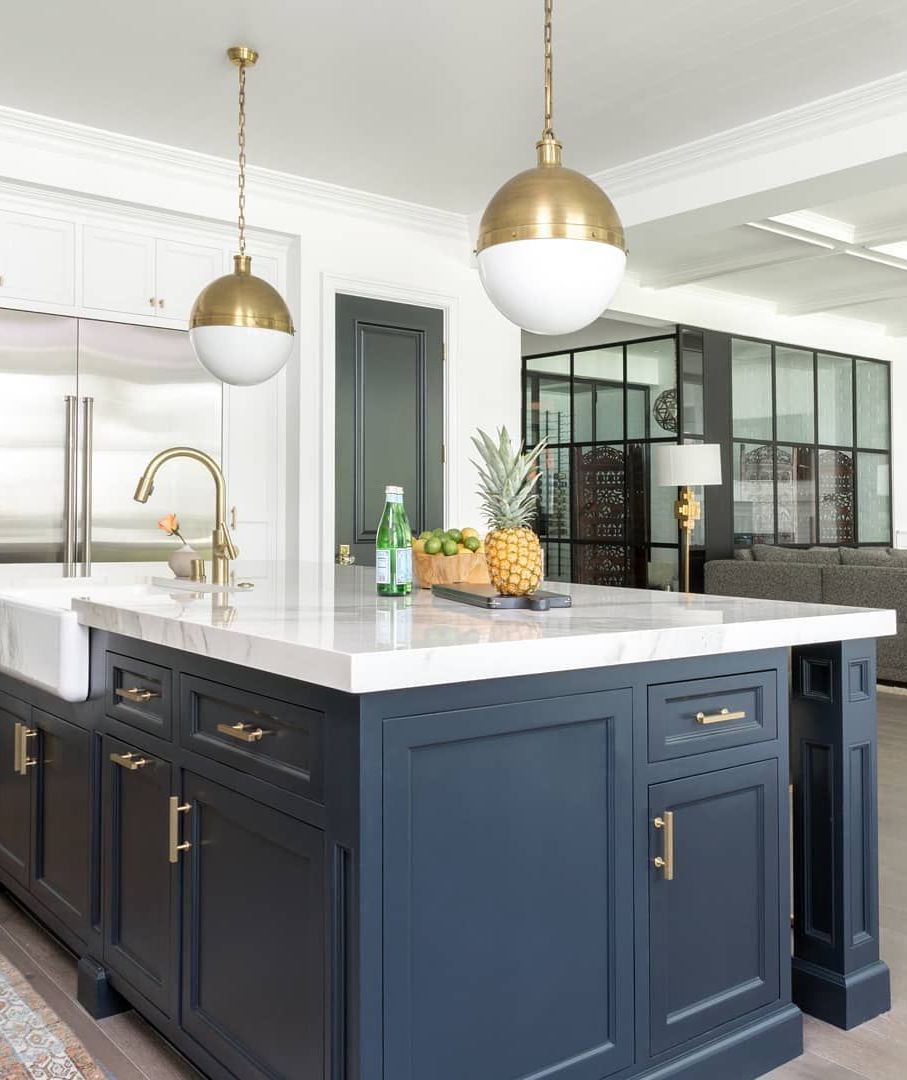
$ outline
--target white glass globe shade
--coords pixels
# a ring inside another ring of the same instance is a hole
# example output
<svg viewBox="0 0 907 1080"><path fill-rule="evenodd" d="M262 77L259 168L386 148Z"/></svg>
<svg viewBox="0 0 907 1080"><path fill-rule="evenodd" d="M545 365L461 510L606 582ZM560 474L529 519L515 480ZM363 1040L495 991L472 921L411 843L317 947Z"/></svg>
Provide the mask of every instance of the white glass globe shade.
<svg viewBox="0 0 907 1080"><path fill-rule="evenodd" d="M545 335L566 334L583 328L603 314L611 301L622 279L626 263L626 252L611 244L579 239L544 238L511 241L486 247L477 256L480 278L491 301L505 317L528 332Z"/></svg>
<svg viewBox="0 0 907 1080"><path fill-rule="evenodd" d="M197 358L203 367L220 380L231 385L246 386L262 383L274 376L286 364L293 346L293 335L283 331L254 327L210 325L195 327L189 331L189 337Z"/></svg>

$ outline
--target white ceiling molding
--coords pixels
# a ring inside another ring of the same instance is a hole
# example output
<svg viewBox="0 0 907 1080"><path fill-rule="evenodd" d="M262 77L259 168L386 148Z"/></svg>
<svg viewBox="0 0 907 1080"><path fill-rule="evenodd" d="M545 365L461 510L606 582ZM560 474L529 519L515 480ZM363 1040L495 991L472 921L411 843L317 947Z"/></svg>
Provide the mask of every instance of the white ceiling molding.
<svg viewBox="0 0 907 1080"><path fill-rule="evenodd" d="M124 157L139 162L149 171L178 180L188 174L206 177L216 184L236 185L236 161L0 106L0 143L74 154L101 164L122 162ZM467 237L467 220L465 215L251 165L247 167L248 183L267 193L301 204L345 214L401 224L460 238Z"/></svg>
<svg viewBox="0 0 907 1080"><path fill-rule="evenodd" d="M855 230L855 242L866 247L882 246L907 240L907 219L900 217L885 221L879 221Z"/></svg>
<svg viewBox="0 0 907 1080"><path fill-rule="evenodd" d="M808 249L798 253L793 252L745 253L685 264L663 273L640 274L639 281L642 287L658 290L683 286L756 269L825 257L836 253L832 244L810 244Z"/></svg>
<svg viewBox="0 0 907 1080"><path fill-rule="evenodd" d="M780 303L777 308L779 314L786 316L797 316L817 314L889 300L907 298L907 276L903 284L885 287L877 286L862 290L856 290L852 288L833 290L817 293L810 297L790 303Z"/></svg>

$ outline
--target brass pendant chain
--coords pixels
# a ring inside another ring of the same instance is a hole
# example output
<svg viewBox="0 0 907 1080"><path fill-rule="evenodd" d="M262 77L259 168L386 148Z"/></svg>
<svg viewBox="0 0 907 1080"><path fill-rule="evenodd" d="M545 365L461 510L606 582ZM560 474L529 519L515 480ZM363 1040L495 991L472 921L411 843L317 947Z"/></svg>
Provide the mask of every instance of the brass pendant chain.
<svg viewBox="0 0 907 1080"><path fill-rule="evenodd" d="M245 176L246 162L245 104L246 94L246 63L242 61L239 65L239 112L238 145L239 149L238 202L239 254L245 257L245 192L246 180Z"/></svg>
<svg viewBox="0 0 907 1080"><path fill-rule="evenodd" d="M552 124L553 107L552 102L553 65L552 50L552 14L553 0L544 0L545 23L544 30L544 98L545 122L541 140L555 140Z"/></svg>

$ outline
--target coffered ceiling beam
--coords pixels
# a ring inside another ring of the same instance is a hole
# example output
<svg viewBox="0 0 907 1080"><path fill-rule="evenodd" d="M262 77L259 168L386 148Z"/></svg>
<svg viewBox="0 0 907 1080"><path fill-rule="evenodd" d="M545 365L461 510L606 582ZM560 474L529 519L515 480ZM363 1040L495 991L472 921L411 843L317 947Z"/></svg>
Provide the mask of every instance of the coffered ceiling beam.
<svg viewBox="0 0 907 1080"><path fill-rule="evenodd" d="M815 294L811 297L788 304L780 304L777 309L779 315L796 316L816 314L888 300L907 298L907 273L903 284L884 287L877 286L866 290L841 289Z"/></svg>
<svg viewBox="0 0 907 1080"><path fill-rule="evenodd" d="M800 252L770 253L730 256L721 259L705 260L684 264L672 270L647 276L643 273L640 277L640 283L644 288L663 289L702 282L710 279L783 264L825 257L836 253L830 246L812 246Z"/></svg>
<svg viewBox="0 0 907 1080"><path fill-rule="evenodd" d="M854 243L864 246L880 246L907 241L907 214L905 216L887 221L880 221L855 229Z"/></svg>

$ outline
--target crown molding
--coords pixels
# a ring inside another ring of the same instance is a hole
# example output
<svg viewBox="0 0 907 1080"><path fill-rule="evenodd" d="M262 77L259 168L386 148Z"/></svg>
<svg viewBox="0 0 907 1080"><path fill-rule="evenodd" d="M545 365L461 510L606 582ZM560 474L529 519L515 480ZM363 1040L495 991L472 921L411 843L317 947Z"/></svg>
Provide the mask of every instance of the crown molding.
<svg viewBox="0 0 907 1080"><path fill-rule="evenodd" d="M154 172L185 179L187 174L219 184L235 184L236 164L232 160L7 107L0 105L0 141L75 155L101 164L110 160L122 166L124 159ZM252 165L247 167L248 178L261 192L305 206L423 230L463 239L468 237L466 215Z"/></svg>
<svg viewBox="0 0 907 1080"><path fill-rule="evenodd" d="M714 168L725 167L741 160L779 151L794 145L845 132L868 123L907 112L907 70L802 105L592 174L591 178L613 197L626 196Z"/></svg>

